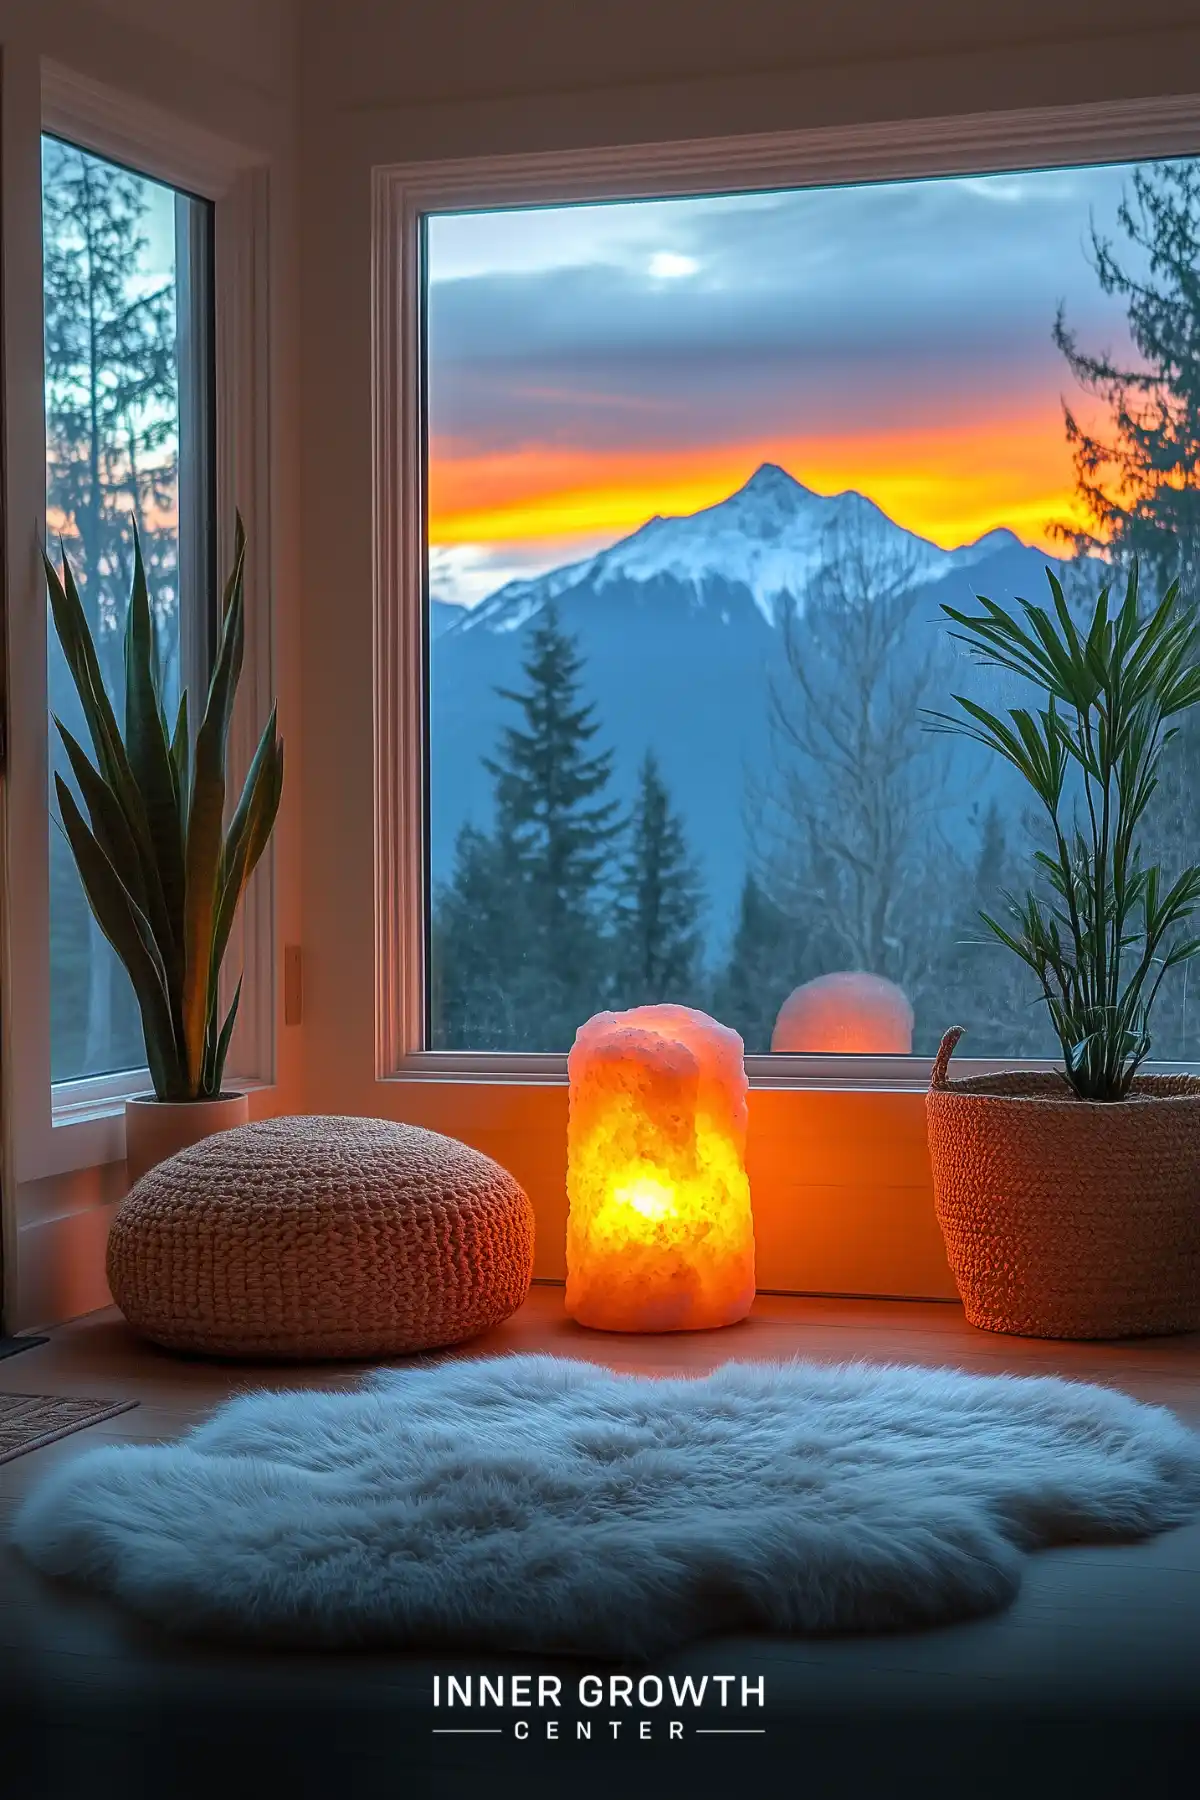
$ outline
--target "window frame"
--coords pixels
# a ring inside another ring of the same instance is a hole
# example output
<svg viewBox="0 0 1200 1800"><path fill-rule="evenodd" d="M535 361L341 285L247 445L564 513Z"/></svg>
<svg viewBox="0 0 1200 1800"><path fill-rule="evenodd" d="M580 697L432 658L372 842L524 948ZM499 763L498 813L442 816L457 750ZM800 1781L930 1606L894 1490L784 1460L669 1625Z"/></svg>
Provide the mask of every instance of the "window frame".
<svg viewBox="0 0 1200 1800"><path fill-rule="evenodd" d="M377 166L373 171L372 253L373 607L375 760L375 1067L377 1080L564 1085L566 1056L433 1051L425 1047L430 884L428 862L429 683L423 428L425 377L423 314L425 218L435 212L673 197L1016 171L1200 154L1200 94L721 139ZM791 1089L921 1090L929 1085L930 1057L770 1054L745 1059L752 1087ZM964 1076L1011 1066L1015 1059L963 1057L955 1065ZM397 905L397 895L421 896L420 907ZM1028 1059L1022 1067L1050 1068L1053 1062ZM1200 1067L1156 1061L1158 1070Z"/></svg>
<svg viewBox="0 0 1200 1800"><path fill-rule="evenodd" d="M212 204L211 398L215 480L208 556L220 566L231 551L235 505L241 508L250 541L243 693L230 733L230 768L237 783L254 755L253 725L270 706L272 585L269 397L269 182L264 160L166 112L43 59L36 119L28 100L5 137L19 133L19 149L5 176L6 250L15 213L23 227L6 279L4 359L8 368L43 370L41 263L41 137L45 132ZM45 530L45 470L41 456L7 472L9 641L10 658L29 673L20 695L10 691L9 809L12 841L21 843L31 876L10 888L9 1044L23 1047L10 1070L13 1175L17 1184L124 1159L124 1100L150 1086L146 1068L52 1084L50 1078L46 608L38 551ZM271 1084L275 1064L272 859L267 853L234 929L228 968L244 959L248 970L231 1057L231 1075L241 1088ZM25 391L21 423L26 441L44 442L44 384L36 397ZM214 622L195 621L196 646ZM38 291L30 292L35 235Z"/></svg>

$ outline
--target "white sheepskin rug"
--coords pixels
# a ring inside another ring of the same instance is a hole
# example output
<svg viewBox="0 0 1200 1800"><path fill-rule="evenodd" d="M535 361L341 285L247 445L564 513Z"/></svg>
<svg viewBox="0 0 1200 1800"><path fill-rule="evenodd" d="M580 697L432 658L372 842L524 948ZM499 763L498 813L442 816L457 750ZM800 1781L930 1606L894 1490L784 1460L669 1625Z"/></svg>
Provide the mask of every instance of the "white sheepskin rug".
<svg viewBox="0 0 1200 1800"><path fill-rule="evenodd" d="M1017 1591L1024 1553L1050 1544L1138 1537L1184 1522L1200 1504L1200 1441L1170 1414L1111 1391L1048 1378L981 1377L912 1367L728 1364L704 1379L644 1379L543 1355L378 1371L355 1393L261 1392L234 1400L177 1444L98 1447L55 1469L18 1513L15 1541L40 1570L87 1585L174 1629L291 1645L433 1645L647 1658L714 1630L829 1633L925 1626L997 1609Z"/></svg>

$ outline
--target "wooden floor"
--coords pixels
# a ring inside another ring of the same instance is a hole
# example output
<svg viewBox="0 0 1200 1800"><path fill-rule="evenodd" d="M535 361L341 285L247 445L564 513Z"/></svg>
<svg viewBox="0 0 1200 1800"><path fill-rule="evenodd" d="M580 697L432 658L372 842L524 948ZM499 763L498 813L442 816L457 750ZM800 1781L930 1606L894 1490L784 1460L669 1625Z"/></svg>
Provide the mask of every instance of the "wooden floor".
<svg viewBox="0 0 1200 1800"><path fill-rule="evenodd" d="M691 1795L759 1781L798 1796L896 1794L913 1778L925 1793L1086 1796L1195 1792L1200 1750L1200 1545L1200 1522L1145 1544L1064 1549L1032 1558L1020 1598L1005 1614L922 1634L816 1640L713 1638L660 1665L660 1673L725 1673L765 1680L764 1735L667 1742L661 1714L647 1743L626 1723L620 1741L546 1743L535 1714L528 1742L512 1737L515 1714L503 1715L500 1737L434 1736L432 1675L505 1668L504 1660L409 1654L332 1656L234 1653L171 1641L108 1607L43 1582L0 1543L0 1792L7 1796L204 1795L454 1796L488 1792ZM855 1359L958 1366L981 1372L1054 1373L1111 1384L1200 1426L1200 1337L1100 1345L1054 1344L975 1333L953 1305L760 1296L747 1322L724 1332L641 1338L589 1333L563 1319L561 1289L541 1286L515 1318L459 1354L541 1349L647 1373L699 1372L729 1359ZM99 1441L154 1440L179 1433L230 1394L265 1384L331 1388L353 1384L358 1371L347 1365L285 1370L178 1359L137 1342L111 1311L57 1329L45 1345L0 1362L0 1391L138 1399L136 1410L0 1467L0 1535L20 1496L53 1463ZM572 1690L579 1668L522 1657L510 1670L570 1672Z"/></svg>

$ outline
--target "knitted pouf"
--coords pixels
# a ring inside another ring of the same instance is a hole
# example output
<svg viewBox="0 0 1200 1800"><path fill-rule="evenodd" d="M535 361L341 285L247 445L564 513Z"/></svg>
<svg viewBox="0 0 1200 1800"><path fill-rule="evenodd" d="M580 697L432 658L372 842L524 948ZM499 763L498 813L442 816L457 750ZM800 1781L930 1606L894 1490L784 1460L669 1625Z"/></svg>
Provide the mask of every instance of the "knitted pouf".
<svg viewBox="0 0 1200 1800"><path fill-rule="evenodd" d="M533 1212L524 1190L499 1164L457 1141L421 1128L374 1119L315 1116L271 1119L223 1132L186 1149L144 1174L120 1207L109 1236L107 1270L113 1298L134 1329L162 1345L183 1350L261 1358L369 1358L449 1345L475 1335L510 1315L526 1298L532 1270Z"/></svg>

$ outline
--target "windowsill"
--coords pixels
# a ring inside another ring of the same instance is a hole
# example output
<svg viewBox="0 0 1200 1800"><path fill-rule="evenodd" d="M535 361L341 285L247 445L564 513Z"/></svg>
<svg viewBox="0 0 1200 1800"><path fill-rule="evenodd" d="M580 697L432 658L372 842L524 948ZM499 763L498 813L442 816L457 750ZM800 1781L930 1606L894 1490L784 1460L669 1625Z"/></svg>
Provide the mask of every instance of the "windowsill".
<svg viewBox="0 0 1200 1800"><path fill-rule="evenodd" d="M924 1059L889 1058L861 1058L862 1066L849 1067L849 1058L760 1056L745 1059L751 1090L870 1090L919 1093L928 1088L931 1062ZM383 1081L400 1084L567 1088L568 1084L567 1057L560 1055L506 1055L498 1053L427 1052L411 1055ZM963 1062L955 1070L978 1074L1003 1065Z"/></svg>
<svg viewBox="0 0 1200 1800"><path fill-rule="evenodd" d="M54 1091L50 1145L46 1165L37 1171L37 1177L63 1175L123 1161L125 1156L124 1106L127 1099L150 1091L149 1071L125 1073L58 1085ZM252 1094L269 1090L275 1084L255 1078L234 1078L237 1090ZM65 1090L76 1090L69 1098L62 1098Z"/></svg>
<svg viewBox="0 0 1200 1800"><path fill-rule="evenodd" d="M922 1092L929 1087L933 1058L916 1057L776 1054L747 1056L746 1069L751 1089ZM380 1079L390 1082L566 1087L568 1081L566 1056L442 1051L415 1053L406 1058L395 1072ZM1019 1068L1028 1071L1052 1071L1060 1066L1051 1059L955 1058L952 1075L957 1079ZM1197 1065L1158 1061L1145 1064L1145 1073L1198 1073Z"/></svg>
<svg viewBox="0 0 1200 1800"><path fill-rule="evenodd" d="M88 1121L123 1116L125 1102L131 1098L150 1097L152 1085L148 1069L57 1084L52 1091L52 1126L57 1131ZM233 1077L233 1087L238 1092L250 1093L266 1089L274 1084L259 1079Z"/></svg>
<svg viewBox="0 0 1200 1800"><path fill-rule="evenodd" d="M111 1116L123 1110L125 1100L149 1090L151 1085L149 1070L121 1071L106 1075L89 1077L53 1084L51 1092L52 1128L57 1131L79 1123Z"/></svg>

